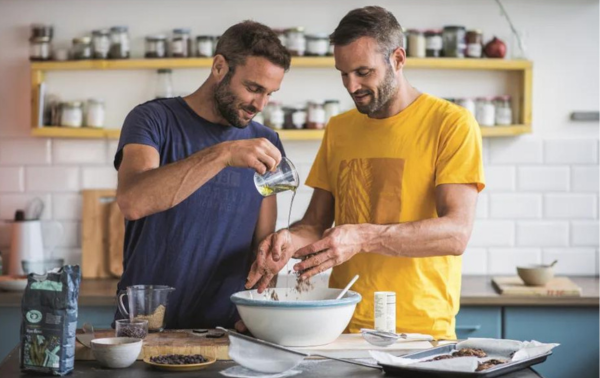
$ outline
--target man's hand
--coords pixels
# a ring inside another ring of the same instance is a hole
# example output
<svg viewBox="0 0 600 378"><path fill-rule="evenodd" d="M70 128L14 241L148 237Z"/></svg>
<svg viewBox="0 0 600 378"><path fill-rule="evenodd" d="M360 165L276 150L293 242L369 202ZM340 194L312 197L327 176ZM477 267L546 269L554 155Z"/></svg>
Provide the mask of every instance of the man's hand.
<svg viewBox="0 0 600 378"><path fill-rule="evenodd" d="M281 153L278 148L273 145L270 141L264 138L254 138L256 139L239 140L220 143L219 148L223 149L226 155L226 165L234 167L250 168L262 175L269 171L274 170L279 164L281 160Z"/></svg>
<svg viewBox="0 0 600 378"><path fill-rule="evenodd" d="M245 287L249 289L257 285L258 293L262 293L268 286L271 281L287 263L295 251L295 248L293 247L291 235L288 229L283 229L266 237L259 245L256 259L251 268Z"/></svg>
<svg viewBox="0 0 600 378"><path fill-rule="evenodd" d="M361 225L342 225L325 231L322 239L312 244L306 246L300 249L294 254L293 258L303 258L307 256L314 255L295 265L294 270L301 273L301 280L305 280L328 269L341 264L347 261L362 250L363 234Z"/></svg>

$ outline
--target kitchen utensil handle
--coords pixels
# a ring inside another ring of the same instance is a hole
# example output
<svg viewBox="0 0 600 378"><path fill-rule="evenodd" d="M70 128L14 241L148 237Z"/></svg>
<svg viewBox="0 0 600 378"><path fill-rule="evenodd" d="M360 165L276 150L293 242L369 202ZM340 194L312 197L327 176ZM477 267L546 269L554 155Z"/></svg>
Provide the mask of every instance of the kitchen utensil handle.
<svg viewBox="0 0 600 378"><path fill-rule="evenodd" d="M123 303L123 297L127 295L127 293L123 290L119 292L118 297L118 306L120 314L126 318L129 318L129 314L125 307Z"/></svg>
<svg viewBox="0 0 600 378"><path fill-rule="evenodd" d="M350 359L336 358L324 355L318 354L310 354L311 356L315 356L333 360L345 363L371 368L379 370L382 370L382 367L378 365L373 365L353 360Z"/></svg>

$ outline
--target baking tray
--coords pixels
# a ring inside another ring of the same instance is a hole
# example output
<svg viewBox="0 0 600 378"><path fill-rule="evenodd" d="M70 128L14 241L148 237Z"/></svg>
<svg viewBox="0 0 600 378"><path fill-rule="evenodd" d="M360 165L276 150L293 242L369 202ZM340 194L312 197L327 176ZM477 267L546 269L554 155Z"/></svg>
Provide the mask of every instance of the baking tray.
<svg viewBox="0 0 600 378"><path fill-rule="evenodd" d="M401 367L384 364L380 364L387 375L405 378L492 378L497 377L520 370L530 367L530 366L544 362L552 351L542 355L520 361L507 363L479 372L447 372L436 370L417 368L409 366ZM402 356L404 358L418 359L432 357L441 354L447 354L456 350L456 344L451 344L430 349Z"/></svg>

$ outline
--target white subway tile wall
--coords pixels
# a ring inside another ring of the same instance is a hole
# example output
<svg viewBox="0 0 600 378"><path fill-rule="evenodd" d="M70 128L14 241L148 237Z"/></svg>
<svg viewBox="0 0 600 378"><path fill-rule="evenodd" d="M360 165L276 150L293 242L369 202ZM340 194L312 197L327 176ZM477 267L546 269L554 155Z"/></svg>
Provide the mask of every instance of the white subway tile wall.
<svg viewBox="0 0 600 378"><path fill-rule="evenodd" d="M463 274L514 274L517 264L559 261L557 269L560 274L579 275L597 275L599 236L598 209L599 172L598 161L598 140L572 139L566 140L544 139L531 135L520 137L483 140L484 160L487 187L479 197L474 228L468 247L463 256ZM10 224L2 221L13 219L15 211L26 206L30 200L38 196L46 203L42 217L49 244L56 233L47 221L56 220L63 224L66 233L53 254L63 257L70 263L80 263L81 247L81 189L96 188L116 188L117 175L112 165L118 142L98 140L55 140L36 138L3 138L0 142L0 240L0 248L7 248L10 242ZM321 142L284 142L286 153L298 168L302 184L296 196L292 213L292 222L299 220L308 206L313 190L304 184ZM291 193L286 193L279 196L277 228L286 227ZM291 262L283 273L293 268Z"/></svg>

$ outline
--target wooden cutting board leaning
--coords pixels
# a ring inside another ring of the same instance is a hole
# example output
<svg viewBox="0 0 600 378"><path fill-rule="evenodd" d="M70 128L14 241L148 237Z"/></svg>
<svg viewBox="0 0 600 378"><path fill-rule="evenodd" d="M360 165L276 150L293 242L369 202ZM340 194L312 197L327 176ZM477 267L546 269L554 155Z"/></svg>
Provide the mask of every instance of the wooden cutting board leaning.
<svg viewBox="0 0 600 378"><path fill-rule="evenodd" d="M83 190L82 228L82 278L119 278L122 273L123 248L124 236L124 219L116 202L116 190Z"/></svg>

